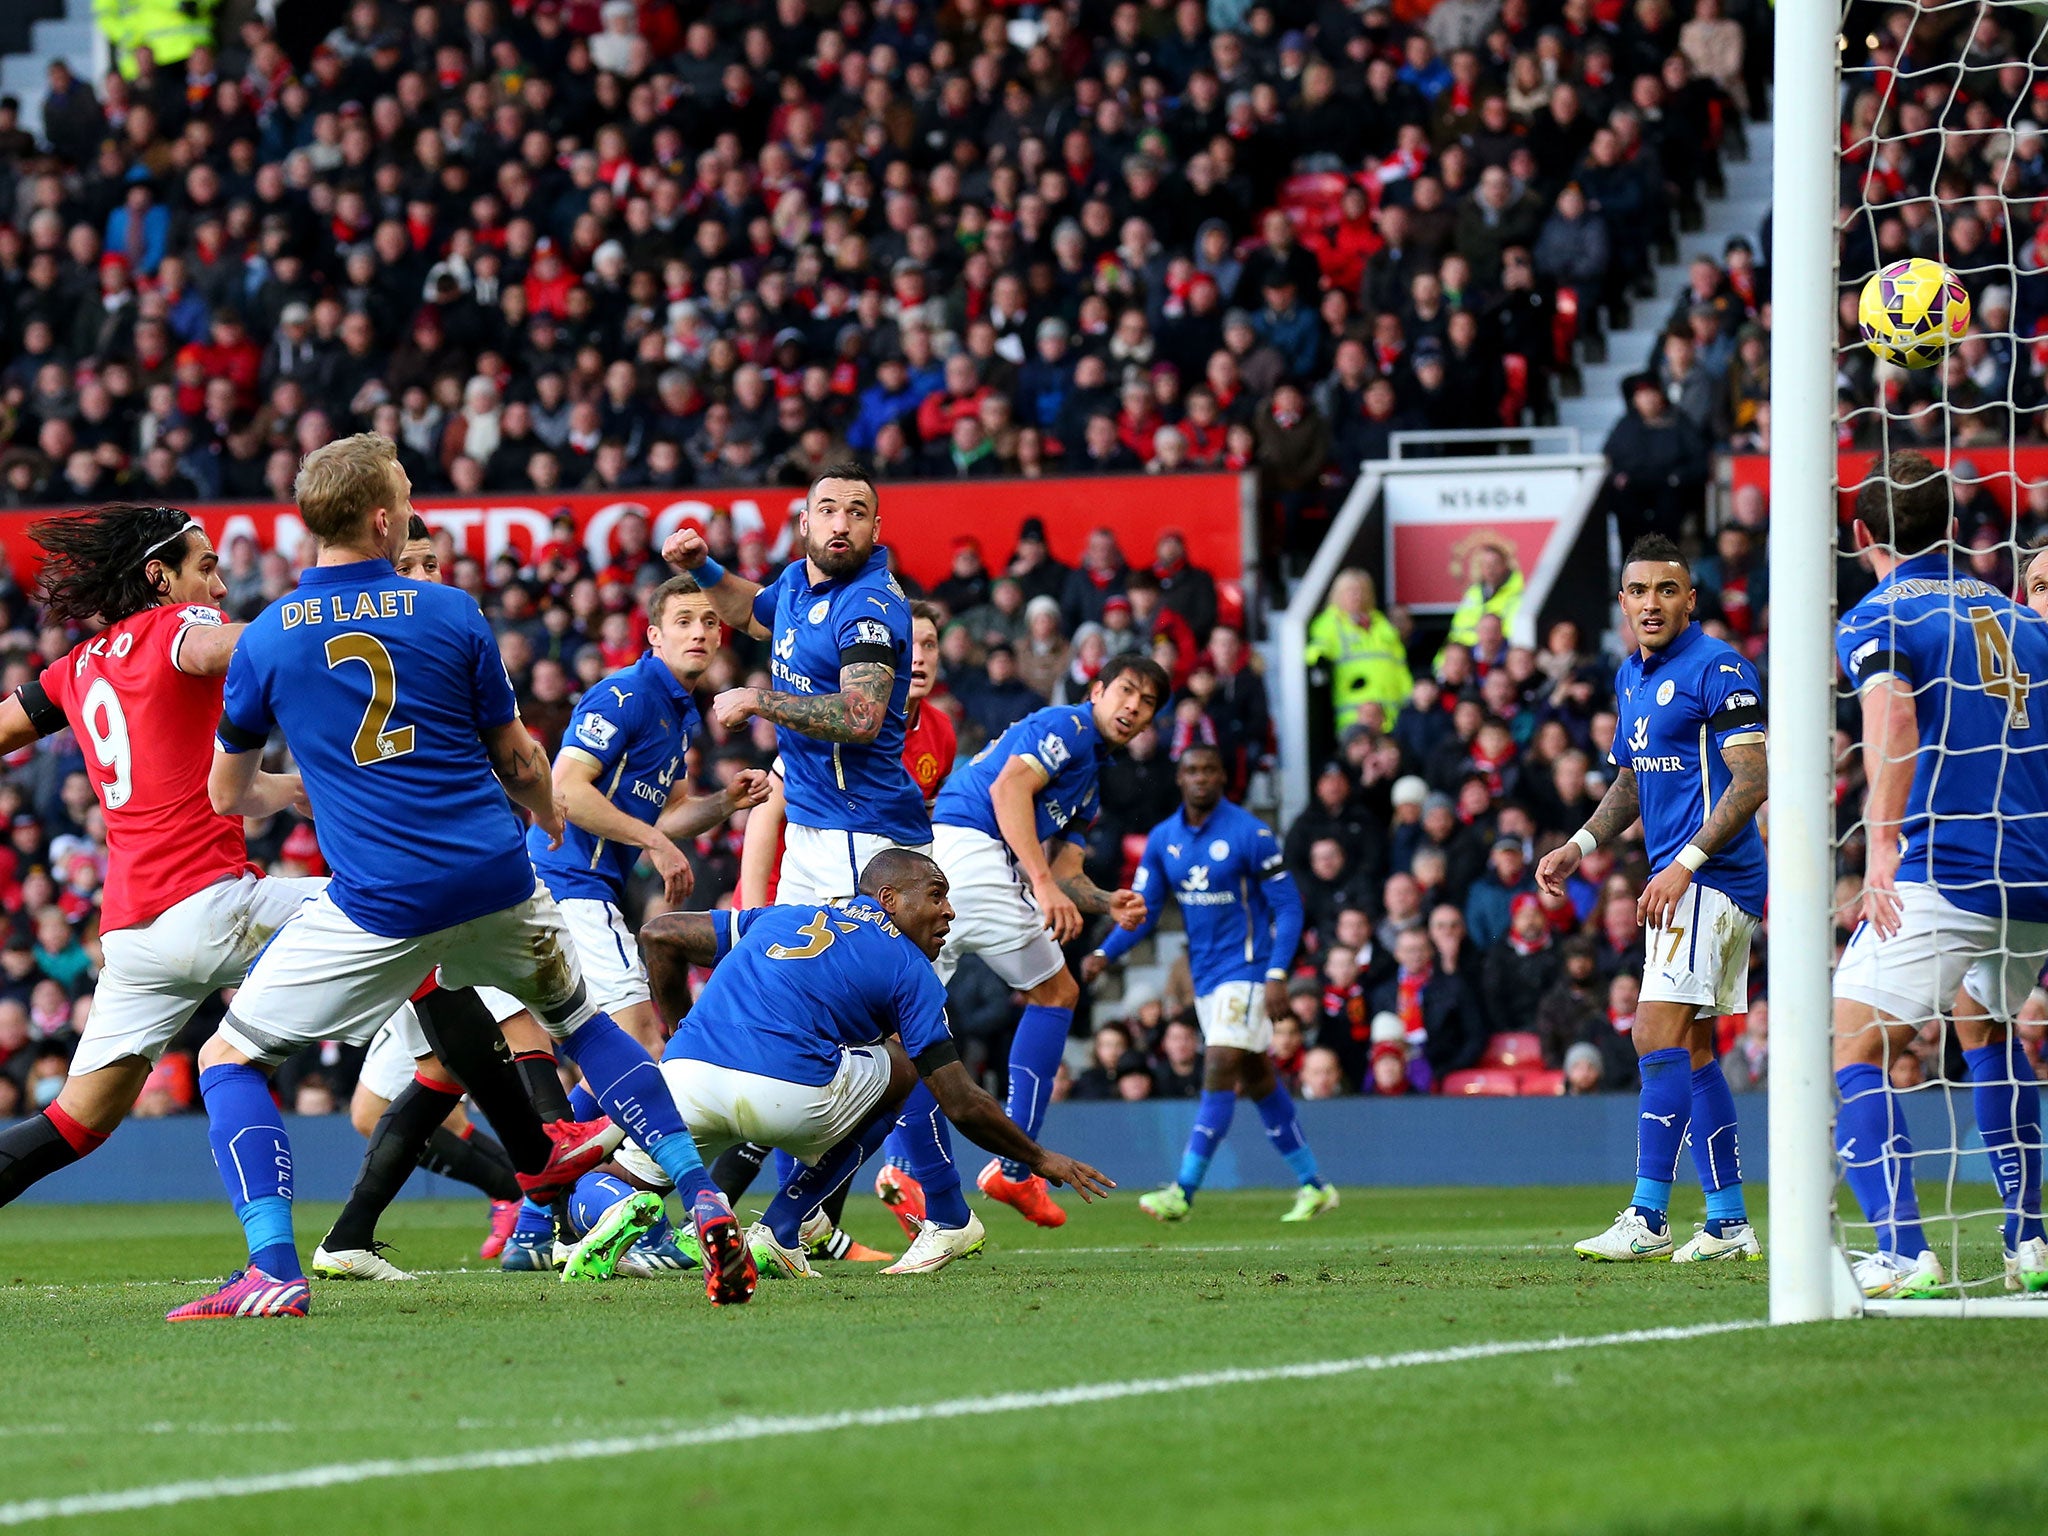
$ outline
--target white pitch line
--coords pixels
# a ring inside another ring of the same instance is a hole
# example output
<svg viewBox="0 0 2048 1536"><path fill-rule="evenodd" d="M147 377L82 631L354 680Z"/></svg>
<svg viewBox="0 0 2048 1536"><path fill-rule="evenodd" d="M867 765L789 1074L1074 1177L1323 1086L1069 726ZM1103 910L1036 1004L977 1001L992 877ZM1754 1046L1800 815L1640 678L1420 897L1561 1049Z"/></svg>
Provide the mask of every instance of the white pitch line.
<svg viewBox="0 0 2048 1536"><path fill-rule="evenodd" d="M1553 1252L1563 1255L1569 1251L1563 1243L1421 1244L1392 1242L1366 1237L1309 1242L1258 1244L1180 1244L1162 1243L1110 1246L990 1248L991 1258L1007 1254L1043 1256L1133 1254L1171 1254L1192 1255L1265 1252L1297 1253L1312 1257L1326 1251L1453 1252L1474 1253Z"/></svg>
<svg viewBox="0 0 2048 1536"><path fill-rule="evenodd" d="M431 1457L395 1458L323 1464L270 1473L185 1481L101 1492L0 1503L0 1526L437 1474L499 1470L627 1456L694 1447L987 1416L1280 1381L1314 1380L1424 1366L1567 1352L1649 1342L1684 1341L1766 1327L1764 1320L1744 1320L1535 1340L1507 1341L1256 1368L1231 1368L1164 1378L1146 1378L801 1416L745 1417L662 1433L607 1437Z"/></svg>

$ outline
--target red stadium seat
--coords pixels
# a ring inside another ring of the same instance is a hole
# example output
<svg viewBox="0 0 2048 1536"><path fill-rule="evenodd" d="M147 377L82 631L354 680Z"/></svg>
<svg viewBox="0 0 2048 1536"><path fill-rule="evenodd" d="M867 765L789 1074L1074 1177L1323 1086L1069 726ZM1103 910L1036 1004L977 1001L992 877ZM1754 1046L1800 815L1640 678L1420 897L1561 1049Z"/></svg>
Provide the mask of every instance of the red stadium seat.
<svg viewBox="0 0 2048 1536"><path fill-rule="evenodd" d="M1520 1095L1520 1074L1510 1070L1494 1068L1479 1068L1450 1074L1443 1082L1442 1091L1447 1096L1515 1097Z"/></svg>
<svg viewBox="0 0 2048 1536"><path fill-rule="evenodd" d="M1499 418L1502 426L1512 428L1520 425L1528 397L1529 368L1528 359L1521 354L1509 353L1502 357L1503 374L1505 387L1499 410Z"/></svg>
<svg viewBox="0 0 2048 1536"><path fill-rule="evenodd" d="M1553 323L1553 343L1556 361L1562 365L1571 358L1577 335L1580 311L1580 302L1576 289L1570 286L1560 286L1556 295Z"/></svg>
<svg viewBox="0 0 2048 1536"><path fill-rule="evenodd" d="M1563 1071L1544 1069L1519 1073L1520 1096L1561 1096L1565 1090L1565 1079Z"/></svg>
<svg viewBox="0 0 2048 1536"><path fill-rule="evenodd" d="M1120 885L1122 889L1128 889L1143 858L1147 840L1146 833L1126 834L1122 841L1122 852L1123 864Z"/></svg>
<svg viewBox="0 0 2048 1536"><path fill-rule="evenodd" d="M1489 1041L1481 1060L1481 1066L1526 1070L1538 1068L1542 1065L1541 1041L1535 1033L1524 1031L1509 1031L1496 1034Z"/></svg>

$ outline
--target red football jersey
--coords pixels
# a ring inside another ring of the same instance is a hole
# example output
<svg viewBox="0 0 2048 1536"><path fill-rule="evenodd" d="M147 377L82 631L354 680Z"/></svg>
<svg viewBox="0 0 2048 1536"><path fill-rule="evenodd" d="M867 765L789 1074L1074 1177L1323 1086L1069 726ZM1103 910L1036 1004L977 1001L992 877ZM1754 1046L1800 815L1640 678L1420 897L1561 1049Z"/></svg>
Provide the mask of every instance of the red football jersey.
<svg viewBox="0 0 2048 1536"><path fill-rule="evenodd" d="M953 769L957 752L957 734L951 718L944 710L932 706L927 699L917 703L917 715L906 731L902 762L922 792L928 812L932 807L941 786Z"/></svg>
<svg viewBox="0 0 2048 1536"><path fill-rule="evenodd" d="M109 626L42 672L41 685L69 720L106 819L110 855L103 900L102 929L108 931L145 924L184 898L249 866L242 820L214 813L206 789L222 707L223 679L187 675L173 665L174 649L189 627L220 625L224 616L210 606L159 606Z"/></svg>
<svg viewBox="0 0 2048 1536"><path fill-rule="evenodd" d="M907 727L902 762L922 793L928 810L933 805L940 787L953 768L957 754L957 733L949 715L925 701L918 701L916 718ZM786 828L778 837L775 865L770 874L767 887L767 902L774 903L779 884L780 866L786 834Z"/></svg>

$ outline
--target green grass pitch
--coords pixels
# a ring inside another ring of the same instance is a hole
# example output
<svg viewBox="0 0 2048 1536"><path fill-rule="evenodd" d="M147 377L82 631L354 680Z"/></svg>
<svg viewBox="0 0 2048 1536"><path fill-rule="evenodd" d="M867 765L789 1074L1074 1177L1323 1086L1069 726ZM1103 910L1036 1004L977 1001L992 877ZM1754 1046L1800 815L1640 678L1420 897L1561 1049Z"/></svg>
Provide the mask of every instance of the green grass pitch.
<svg viewBox="0 0 2048 1536"><path fill-rule="evenodd" d="M160 1317L234 1258L229 1217L209 1206L15 1207L0 1219L0 1524L84 1533L721 1531L1165 1533L1798 1533L2036 1533L2048 1498L2048 1331L2034 1321L1877 1320L1515 1353L1482 1347L1759 1321L1766 1311L1766 1266L1609 1268L1578 1264L1568 1246L1612 1216L1612 1194L1592 1190L1347 1191L1343 1209L1308 1227L1280 1226L1275 1192L1205 1196L1185 1226L1155 1227L1125 1194L1046 1233L993 1206L989 1257L915 1280L833 1265L819 1283L764 1282L752 1306L714 1312L690 1279L577 1287L478 1266L482 1203L401 1203L386 1221L399 1263L443 1272L408 1285L317 1284L310 1320L166 1326ZM50 1515L41 1500L199 1482L204 1496L156 1507ZM900 1247L880 1206L860 1199L848 1217L864 1240ZM297 1223L308 1250L331 1212L308 1206ZM1272 1367L1351 1363L1274 1378ZM237 1478L284 1477L253 1495ZM303 1473L350 1467L316 1488Z"/></svg>

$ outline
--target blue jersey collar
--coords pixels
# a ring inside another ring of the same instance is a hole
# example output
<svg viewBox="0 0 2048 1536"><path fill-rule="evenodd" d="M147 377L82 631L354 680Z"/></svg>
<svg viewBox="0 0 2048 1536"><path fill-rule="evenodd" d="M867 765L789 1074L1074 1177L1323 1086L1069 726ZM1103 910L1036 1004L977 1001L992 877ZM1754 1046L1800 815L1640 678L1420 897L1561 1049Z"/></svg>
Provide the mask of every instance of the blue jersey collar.
<svg viewBox="0 0 2048 1536"><path fill-rule="evenodd" d="M642 675L646 682L678 704L691 699L692 691L678 679L662 658L650 650L635 664L634 671Z"/></svg>
<svg viewBox="0 0 2048 1536"><path fill-rule="evenodd" d="M1636 652L1641 674L1645 676L1658 667L1672 665L1698 642L1704 631L1696 620L1690 620L1683 631L1663 650L1644 658L1639 647Z"/></svg>
<svg viewBox="0 0 2048 1536"><path fill-rule="evenodd" d="M811 583L808 578L808 556L798 558L794 565L804 590L809 593L826 593L869 577L879 572L886 577L888 570L888 561L886 548L877 544L867 561L856 573L842 578L829 578L819 583Z"/></svg>
<svg viewBox="0 0 2048 1536"><path fill-rule="evenodd" d="M395 568L389 560L379 558L332 566L314 566L306 568L299 576L299 585L358 584L386 577L395 577Z"/></svg>

